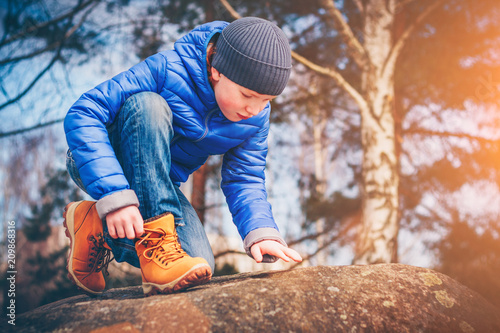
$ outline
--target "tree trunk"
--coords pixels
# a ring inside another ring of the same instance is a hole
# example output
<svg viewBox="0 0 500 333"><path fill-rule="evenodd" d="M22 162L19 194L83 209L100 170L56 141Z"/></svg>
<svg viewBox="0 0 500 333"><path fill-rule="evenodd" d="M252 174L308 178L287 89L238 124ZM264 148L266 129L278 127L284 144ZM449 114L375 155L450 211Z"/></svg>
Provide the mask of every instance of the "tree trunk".
<svg viewBox="0 0 500 333"><path fill-rule="evenodd" d="M315 178L316 183L314 191L315 190L318 198L324 199L326 188L326 182L324 169L325 167L325 147L322 139L323 133L326 123L326 118L321 113L317 104L312 105L313 111L312 117L313 123L313 139ZM318 248L322 248L325 247L328 241L325 234L326 224L326 219L323 217L315 221L317 235L318 233L317 244ZM326 249L317 254L316 259L318 265L327 265L327 253Z"/></svg>
<svg viewBox="0 0 500 333"><path fill-rule="evenodd" d="M364 32L364 47L372 64L364 70L362 81L362 93L367 102L367 107L361 109L361 126L363 151L362 174L362 226L360 232L354 260L354 264L365 264L397 262L398 213L398 194L399 176L397 166L396 147L395 143L394 98L394 63L388 61L393 44L392 34L395 14L395 0L382 1L378 0L371 0L366 2L366 9Z"/></svg>
<svg viewBox="0 0 500 333"><path fill-rule="evenodd" d="M211 22L215 20L215 5L214 1L216 0L204 0L203 5L204 5L205 15L205 21L207 22Z"/></svg>
<svg viewBox="0 0 500 333"><path fill-rule="evenodd" d="M191 203L195 210L202 224L204 225L205 209L206 205L205 200L205 196L206 192L205 189L207 177L207 168L206 163L202 166L192 174L193 181L192 184L192 188Z"/></svg>
<svg viewBox="0 0 500 333"><path fill-rule="evenodd" d="M207 177L207 168L205 164L195 171L192 175L193 182L192 183L192 188L191 203L197 214L203 226L205 221L206 199L205 201L206 190L205 192ZM215 14L215 9L214 0L204 0L203 2L205 14L205 21L210 22L214 20Z"/></svg>

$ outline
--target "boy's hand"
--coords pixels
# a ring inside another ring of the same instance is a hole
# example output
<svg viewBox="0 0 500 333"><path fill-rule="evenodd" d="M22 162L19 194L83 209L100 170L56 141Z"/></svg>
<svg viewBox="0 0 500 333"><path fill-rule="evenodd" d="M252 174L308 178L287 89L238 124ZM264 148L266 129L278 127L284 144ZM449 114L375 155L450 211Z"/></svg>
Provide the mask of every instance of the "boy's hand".
<svg viewBox="0 0 500 333"><path fill-rule="evenodd" d="M106 215L106 219L109 235L113 238L124 238L133 239L140 236L144 233L143 224L143 219L137 207L132 205L121 208Z"/></svg>
<svg viewBox="0 0 500 333"><path fill-rule="evenodd" d="M264 240L259 242L252 245L250 251L255 261L258 263L262 262L264 254L272 255L282 259L286 262L290 262L290 258L296 262L301 262L302 259L299 253L292 249L287 247L276 241L270 240Z"/></svg>

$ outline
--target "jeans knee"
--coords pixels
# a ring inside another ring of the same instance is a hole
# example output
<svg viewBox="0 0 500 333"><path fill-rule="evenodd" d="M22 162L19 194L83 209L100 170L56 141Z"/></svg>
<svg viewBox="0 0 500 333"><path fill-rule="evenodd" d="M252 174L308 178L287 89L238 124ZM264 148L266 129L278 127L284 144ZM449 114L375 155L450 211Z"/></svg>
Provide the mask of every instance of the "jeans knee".
<svg viewBox="0 0 500 333"><path fill-rule="evenodd" d="M86 193L88 193L87 192L84 186L77 167L75 162L73 158L72 152L68 149L67 151L66 158L66 167L69 174L71 178L74 182L80 189Z"/></svg>
<svg viewBox="0 0 500 333"><path fill-rule="evenodd" d="M159 94L152 92L140 92L129 97L125 102L120 111L121 116L128 120L132 117L137 119L139 118L144 122L151 126L165 127L165 125L172 126L173 115L171 110L165 99Z"/></svg>
<svg viewBox="0 0 500 333"><path fill-rule="evenodd" d="M213 253L212 255L208 257L210 258L206 258L207 262L209 265L211 269L213 275L215 271L215 259Z"/></svg>

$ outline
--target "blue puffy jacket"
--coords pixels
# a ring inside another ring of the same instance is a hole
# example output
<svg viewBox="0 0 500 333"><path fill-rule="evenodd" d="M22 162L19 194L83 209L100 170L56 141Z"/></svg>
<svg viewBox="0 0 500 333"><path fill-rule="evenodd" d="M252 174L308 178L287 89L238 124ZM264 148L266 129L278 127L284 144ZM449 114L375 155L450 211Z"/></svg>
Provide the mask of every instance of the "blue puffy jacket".
<svg viewBox="0 0 500 333"><path fill-rule="evenodd" d="M232 122L225 118L217 105L214 93L207 76L206 50L212 36L222 31L228 22L213 22L198 27L177 41L173 50L158 53L82 95L68 112L64 124L68 144L86 190L95 199L99 200L107 196L131 189L111 147L106 127L112 124L117 114L127 98L136 93L144 91L153 91L164 97L172 110L175 134L171 144L172 163L170 177L176 183L185 182L189 175L201 166L209 155L224 154L222 169L222 188L235 223L247 249L254 243L262 239L274 239L283 243L273 218L264 183L264 172L266 161L269 124L270 105L257 115L247 120ZM246 237L253 231L252 237Z"/></svg>

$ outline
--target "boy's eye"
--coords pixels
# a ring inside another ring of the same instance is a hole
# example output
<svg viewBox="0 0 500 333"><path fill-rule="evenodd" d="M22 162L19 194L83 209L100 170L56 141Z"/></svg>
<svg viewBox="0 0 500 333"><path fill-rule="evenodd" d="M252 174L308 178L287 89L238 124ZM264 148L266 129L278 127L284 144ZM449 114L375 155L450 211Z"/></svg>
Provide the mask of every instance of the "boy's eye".
<svg viewBox="0 0 500 333"><path fill-rule="evenodd" d="M244 93L241 94L246 98L251 98L251 96Z"/></svg>

